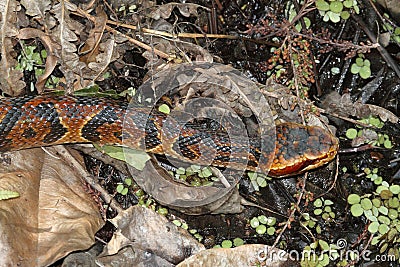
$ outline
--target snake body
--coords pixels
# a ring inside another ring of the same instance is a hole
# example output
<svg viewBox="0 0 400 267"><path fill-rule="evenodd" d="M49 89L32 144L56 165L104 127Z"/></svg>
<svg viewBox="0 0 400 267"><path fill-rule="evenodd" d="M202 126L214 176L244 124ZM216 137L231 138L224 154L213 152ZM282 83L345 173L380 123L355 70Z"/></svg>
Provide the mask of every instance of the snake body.
<svg viewBox="0 0 400 267"><path fill-rule="evenodd" d="M226 133L208 129L204 127L180 126L167 121L168 115L161 113L151 113L145 108L129 108L128 103L123 101L92 97L52 96L28 96L2 99L0 105L0 152L43 146L71 143L122 144L137 149L156 154L164 154L186 162L245 170L259 170L269 172L270 176L279 177L297 174L320 166L332 160L336 155L338 148L338 140L327 131L319 127L288 123L277 125L274 132L264 140L268 149L265 153L261 147L264 141L250 139L247 143L240 139L229 138ZM263 156L266 160L261 162Z"/></svg>

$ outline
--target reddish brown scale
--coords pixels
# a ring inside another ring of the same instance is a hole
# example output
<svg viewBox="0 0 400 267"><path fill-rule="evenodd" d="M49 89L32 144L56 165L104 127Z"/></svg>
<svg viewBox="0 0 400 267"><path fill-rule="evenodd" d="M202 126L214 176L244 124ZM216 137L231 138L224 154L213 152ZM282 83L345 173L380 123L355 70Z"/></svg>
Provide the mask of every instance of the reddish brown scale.
<svg viewBox="0 0 400 267"><path fill-rule="evenodd" d="M142 108L132 108L127 110L128 104L122 101L84 97L33 97L27 97L3 99L0 104L0 151L7 151L42 146L70 143L83 143L90 142L102 144L122 144L134 148L157 154L165 154L181 160L204 165L208 164L242 170L260 170L272 176L279 177L292 175L316 168L328 162L334 158L338 149L338 140L325 130L319 127L310 127L292 123L281 124L276 127L276 134L268 136L266 142L271 151L262 151L255 141L250 141L251 145L241 139L228 139L225 133L213 132L188 127L181 128L177 122L166 120L166 114L155 114L148 116L149 110ZM259 165L260 155L266 159ZM275 144L271 143L275 138Z"/></svg>

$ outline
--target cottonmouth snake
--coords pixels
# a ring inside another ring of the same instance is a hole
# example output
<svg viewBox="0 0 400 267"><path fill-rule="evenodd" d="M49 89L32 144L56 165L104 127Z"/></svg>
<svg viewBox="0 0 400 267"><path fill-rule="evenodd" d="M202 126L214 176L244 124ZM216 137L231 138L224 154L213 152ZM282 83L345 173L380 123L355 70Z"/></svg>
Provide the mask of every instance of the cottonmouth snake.
<svg viewBox="0 0 400 267"><path fill-rule="evenodd" d="M125 116L128 104L123 101L89 97L76 97L66 96L54 97L40 96L36 97L29 96L16 98L5 98L1 100L0 109L0 151L8 151L34 147L70 143L126 144L131 147L156 154L165 154L187 162L191 162L197 159L197 163L244 170L254 170L258 167L271 176L278 177L300 173L321 166L334 158L338 148L338 140L327 131L319 127L305 126L293 123L285 123L276 126L276 131L269 138L268 144L273 146L270 152L264 152L260 150L260 141L251 140L245 144L240 140L230 139L226 134L199 127L182 127L178 129L173 125L165 125L167 115L162 113L154 113L148 117L149 111L142 108L134 108L129 111L129 116ZM203 160L200 153L210 148L214 153L214 158ZM260 156L264 156L269 163L264 166L258 162Z"/></svg>

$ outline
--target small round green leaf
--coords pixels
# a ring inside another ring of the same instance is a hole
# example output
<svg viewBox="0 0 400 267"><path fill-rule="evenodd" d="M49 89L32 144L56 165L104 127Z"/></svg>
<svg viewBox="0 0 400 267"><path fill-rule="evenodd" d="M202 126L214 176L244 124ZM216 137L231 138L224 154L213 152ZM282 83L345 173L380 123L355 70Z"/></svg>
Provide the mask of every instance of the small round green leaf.
<svg viewBox="0 0 400 267"><path fill-rule="evenodd" d="M211 176L213 174L211 169L208 167L204 168L203 168L201 172L203 176L203 177L207 178Z"/></svg>
<svg viewBox="0 0 400 267"><path fill-rule="evenodd" d="M331 73L334 75L339 74L340 73L340 69L337 67L332 67L331 69Z"/></svg>
<svg viewBox="0 0 400 267"><path fill-rule="evenodd" d="M232 246L232 241L230 240L224 240L223 242L222 240L221 247L224 248L231 248Z"/></svg>
<svg viewBox="0 0 400 267"><path fill-rule="evenodd" d="M125 196L126 195L127 195L129 189L126 187L125 188L124 187L120 193Z"/></svg>
<svg viewBox="0 0 400 267"><path fill-rule="evenodd" d="M400 205L399 199L397 197L393 197L388 200L388 204L390 208L398 208Z"/></svg>
<svg viewBox="0 0 400 267"><path fill-rule="evenodd" d="M384 147L388 149L394 148L393 147L392 142L390 140L386 139L383 144L384 144Z"/></svg>
<svg viewBox="0 0 400 267"><path fill-rule="evenodd" d="M259 187L265 187L267 186L267 182L265 178L261 176L260 176L256 178L257 182L257 185L258 183Z"/></svg>
<svg viewBox="0 0 400 267"><path fill-rule="evenodd" d="M327 251L330 249L329 244L327 242L323 240L319 240L318 243L321 249Z"/></svg>
<svg viewBox="0 0 400 267"><path fill-rule="evenodd" d="M361 68L361 67L356 64L353 63L351 66L351 70L350 70L352 74L358 74Z"/></svg>
<svg viewBox="0 0 400 267"><path fill-rule="evenodd" d="M364 215L368 220L373 221L377 221L377 218L373 215L371 210L366 210L365 212L364 210Z"/></svg>
<svg viewBox="0 0 400 267"><path fill-rule="evenodd" d="M252 181L255 180L256 180L257 176L258 176L256 172L248 172L248 175L251 181L252 179Z"/></svg>
<svg viewBox="0 0 400 267"><path fill-rule="evenodd" d="M334 1L330 3L330 9L332 12L339 13L343 10L343 6L342 2L338 1Z"/></svg>
<svg viewBox="0 0 400 267"><path fill-rule="evenodd" d="M268 219L267 218L265 215L261 215L257 217L260 223L262 224L266 224Z"/></svg>
<svg viewBox="0 0 400 267"><path fill-rule="evenodd" d="M356 138L357 134L357 130L353 128L349 128L346 132L346 137L351 140L355 138Z"/></svg>
<svg viewBox="0 0 400 267"><path fill-rule="evenodd" d="M258 226L257 225L256 232L261 235L265 233L267 228L266 227L266 226L262 224Z"/></svg>
<svg viewBox="0 0 400 267"><path fill-rule="evenodd" d="M328 212L328 213L332 212L332 208L329 206L327 206L324 208L324 212Z"/></svg>
<svg viewBox="0 0 400 267"><path fill-rule="evenodd" d="M178 220L173 220L172 223L179 227L182 225L182 222Z"/></svg>
<svg viewBox="0 0 400 267"><path fill-rule="evenodd" d="M361 77L361 78L366 79L370 78L371 74L371 70L369 66L364 66L360 69L359 73Z"/></svg>
<svg viewBox="0 0 400 267"><path fill-rule="evenodd" d="M260 223L257 217L255 217L251 219L250 224L252 228L255 228L259 226L260 224Z"/></svg>
<svg viewBox="0 0 400 267"><path fill-rule="evenodd" d="M394 185L391 185L389 188L390 191L394 194L399 194L400 192L400 185L396 185L398 184Z"/></svg>
<svg viewBox="0 0 400 267"><path fill-rule="evenodd" d="M378 215L378 221L384 224L389 225L391 221L390 220L388 217L380 215L379 217Z"/></svg>
<svg viewBox="0 0 400 267"><path fill-rule="evenodd" d="M353 205L354 204L360 203L360 201L361 199L359 195L355 194L350 194L347 199L349 204Z"/></svg>
<svg viewBox="0 0 400 267"><path fill-rule="evenodd" d="M328 11L330 8L330 6L326 1L322 0L317 0L316 2L316 6L318 10L323 11Z"/></svg>
<svg viewBox="0 0 400 267"><path fill-rule="evenodd" d="M344 11L342 11L340 15L343 20L345 20L349 19L350 15L350 13L346 10Z"/></svg>
<svg viewBox="0 0 400 267"><path fill-rule="evenodd" d="M379 233L383 235L387 233L389 230L390 229L388 225L384 224L380 224L378 229Z"/></svg>
<svg viewBox="0 0 400 267"><path fill-rule="evenodd" d="M240 238L235 238L233 241L234 246L236 247L240 246L244 244L244 240Z"/></svg>
<svg viewBox="0 0 400 267"><path fill-rule="evenodd" d="M368 231L371 233L376 233L378 231L379 227L379 222L372 222L368 227Z"/></svg>
<svg viewBox="0 0 400 267"><path fill-rule="evenodd" d="M125 187L121 184L118 184L116 190L118 193L121 193L124 188Z"/></svg>
<svg viewBox="0 0 400 267"><path fill-rule="evenodd" d="M317 207L322 207L323 203L323 201L319 198L314 201L314 206Z"/></svg>
<svg viewBox="0 0 400 267"><path fill-rule="evenodd" d="M360 67L362 67L364 65L364 61L363 58L359 57L357 58L356 59L356 65Z"/></svg>
<svg viewBox="0 0 400 267"><path fill-rule="evenodd" d="M163 104L159 106L158 110L163 113L166 114L170 114L170 107L168 105L164 104Z"/></svg>
<svg viewBox="0 0 400 267"><path fill-rule="evenodd" d="M377 208L381 206L381 200L379 198L375 198L373 200L372 198L372 203L376 208L377 206Z"/></svg>
<svg viewBox="0 0 400 267"><path fill-rule="evenodd" d="M344 7L349 8L353 6L353 0L345 0L343 3Z"/></svg>
<svg viewBox="0 0 400 267"><path fill-rule="evenodd" d="M360 204L355 204L353 205L352 205L350 210L353 216L358 217L362 215L363 214L363 210Z"/></svg>
<svg viewBox="0 0 400 267"><path fill-rule="evenodd" d="M268 217L267 220L266 224L269 226L272 226L276 224L276 218L274 217Z"/></svg>
<svg viewBox="0 0 400 267"><path fill-rule="evenodd" d="M375 245L379 243L380 241L380 237L379 236L375 236L375 238L374 236L371 242L371 245Z"/></svg>
<svg viewBox="0 0 400 267"><path fill-rule="evenodd" d="M332 22L336 23L340 21L340 13L337 13L332 11L328 11L327 13L329 17L329 18Z"/></svg>
<svg viewBox="0 0 400 267"><path fill-rule="evenodd" d="M275 228L273 227L268 227L267 230L267 234L270 235L274 235L275 231Z"/></svg>
<svg viewBox="0 0 400 267"><path fill-rule="evenodd" d="M388 213L388 217L393 220L398 219L398 215L399 215L397 210L395 209L389 209Z"/></svg>
<svg viewBox="0 0 400 267"><path fill-rule="evenodd" d="M384 206L382 206L378 208L378 210L381 214L386 215L388 214L388 208Z"/></svg>
<svg viewBox="0 0 400 267"><path fill-rule="evenodd" d="M314 214L317 215L317 216L322 214L323 210L319 208L314 210Z"/></svg>
<svg viewBox="0 0 400 267"><path fill-rule="evenodd" d="M364 210L370 210L372 207L372 203L370 199L366 198L365 198L361 200L361 205Z"/></svg>
<svg viewBox="0 0 400 267"><path fill-rule="evenodd" d="M157 210L157 214L158 213L161 215L166 216L168 213L168 209L166 208L160 208Z"/></svg>

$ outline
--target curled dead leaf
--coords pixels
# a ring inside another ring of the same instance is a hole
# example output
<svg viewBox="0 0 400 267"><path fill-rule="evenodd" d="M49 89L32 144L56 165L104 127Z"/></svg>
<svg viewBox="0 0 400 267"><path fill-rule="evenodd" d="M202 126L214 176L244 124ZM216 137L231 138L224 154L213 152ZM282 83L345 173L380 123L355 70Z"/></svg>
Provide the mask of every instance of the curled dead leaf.
<svg viewBox="0 0 400 267"><path fill-rule="evenodd" d="M72 251L89 248L94 242L94 234L102 227L103 222L96 204L83 188L82 182L68 163L59 160L39 149L34 149L9 153L11 164L0 166L0 176L1 184L9 189L20 193L20 198L0 202L1 255L5 256L0 259L0 266L13 266L17 264L21 266L45 266L49 265ZM48 148L50 152L54 152L53 148Z"/></svg>
<svg viewBox="0 0 400 267"><path fill-rule="evenodd" d="M21 7L17 1L13 0L9 0L0 5L0 12L1 16L0 25L0 45L1 49L0 74L0 82L1 90L5 93L14 96L22 95L26 85L22 79L24 73L20 70L14 70L17 63L13 40L18 33L18 27L19 29L17 14L21 9Z"/></svg>

